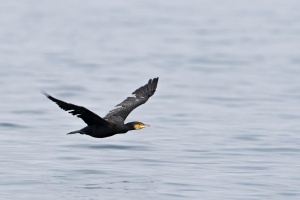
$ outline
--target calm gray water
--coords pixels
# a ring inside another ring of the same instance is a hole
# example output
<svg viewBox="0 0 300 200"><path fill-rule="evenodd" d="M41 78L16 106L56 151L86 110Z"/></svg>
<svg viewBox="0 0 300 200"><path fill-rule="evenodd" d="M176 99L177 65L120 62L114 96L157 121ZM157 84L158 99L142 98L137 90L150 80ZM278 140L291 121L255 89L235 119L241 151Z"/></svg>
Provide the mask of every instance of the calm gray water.
<svg viewBox="0 0 300 200"><path fill-rule="evenodd" d="M152 200L203 199L209 200L300 199L300 42L300 1L261 0L195 1L154 0L102 1L94 0L78 1L47 1L26 0L22 1L2 1L0 9L0 81L1 85L0 146L0 199L41 199L45 200L62 199ZM60 99L86 107L102 116L151 78L158 76L160 80L156 94L145 104L132 113L127 121L138 120L150 124L151 128L103 139L97 139L82 135L66 135L66 133L84 127L83 121L63 111L41 94L42 89Z"/></svg>

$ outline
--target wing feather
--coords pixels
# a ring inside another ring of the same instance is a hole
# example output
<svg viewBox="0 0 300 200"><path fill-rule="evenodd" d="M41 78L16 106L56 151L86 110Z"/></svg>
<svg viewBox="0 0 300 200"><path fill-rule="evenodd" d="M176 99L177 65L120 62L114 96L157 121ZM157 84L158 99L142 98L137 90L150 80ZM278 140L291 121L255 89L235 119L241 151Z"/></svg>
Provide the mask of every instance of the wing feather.
<svg viewBox="0 0 300 200"><path fill-rule="evenodd" d="M152 79L149 80L147 84L139 88L132 93L135 96L131 97L127 97L124 101L117 105L115 109L112 110L103 118L109 121L118 122L122 122L123 124L125 120L130 113L137 107L143 104L155 93L158 81L159 77Z"/></svg>
<svg viewBox="0 0 300 200"><path fill-rule="evenodd" d="M62 109L69 112L69 113L82 119L86 124L90 126L93 125L109 125L109 122L99 116L91 111L81 106L79 106L69 103L62 101L51 96L45 92L42 92L45 96L54 102Z"/></svg>

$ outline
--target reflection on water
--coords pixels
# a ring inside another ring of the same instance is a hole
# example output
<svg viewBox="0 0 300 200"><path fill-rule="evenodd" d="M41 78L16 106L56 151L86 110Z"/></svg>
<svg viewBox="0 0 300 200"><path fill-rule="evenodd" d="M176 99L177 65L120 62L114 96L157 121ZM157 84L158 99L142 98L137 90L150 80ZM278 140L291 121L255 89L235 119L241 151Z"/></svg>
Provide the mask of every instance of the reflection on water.
<svg viewBox="0 0 300 200"><path fill-rule="evenodd" d="M75 145L68 145L65 147L72 148L80 148L87 149L85 148L94 149L103 149L120 150L125 150L142 151L149 150L149 148L144 146L130 145L122 145L108 144L110 145L104 144L79 144Z"/></svg>

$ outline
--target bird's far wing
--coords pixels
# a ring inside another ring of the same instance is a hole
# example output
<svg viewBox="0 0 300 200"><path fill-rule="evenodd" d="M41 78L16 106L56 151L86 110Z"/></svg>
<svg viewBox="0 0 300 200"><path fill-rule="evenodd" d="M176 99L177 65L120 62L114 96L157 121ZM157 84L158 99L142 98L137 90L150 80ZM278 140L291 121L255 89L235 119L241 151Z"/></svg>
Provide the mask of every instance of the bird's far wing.
<svg viewBox="0 0 300 200"><path fill-rule="evenodd" d="M42 92L45 96L54 102L62 109L66 111L69 111L69 113L82 119L86 124L90 126L93 125L107 125L110 123L98 116L98 115L83 107L68 103L65 102L55 98L51 96L45 92Z"/></svg>
<svg viewBox="0 0 300 200"><path fill-rule="evenodd" d="M135 96L131 97L128 97L121 103L117 105L115 109L112 110L103 118L109 120L107 121L121 122L125 123L124 122L126 118L130 113L133 110L137 107L143 104L155 93L158 81L159 78L153 78L155 79L150 79L147 84L139 88L132 93Z"/></svg>

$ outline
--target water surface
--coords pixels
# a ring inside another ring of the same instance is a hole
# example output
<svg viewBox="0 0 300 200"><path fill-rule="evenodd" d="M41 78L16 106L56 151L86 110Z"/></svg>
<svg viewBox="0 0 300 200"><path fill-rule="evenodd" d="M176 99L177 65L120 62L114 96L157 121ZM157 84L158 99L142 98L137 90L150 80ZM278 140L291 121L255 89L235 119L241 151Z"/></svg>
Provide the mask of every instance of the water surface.
<svg viewBox="0 0 300 200"><path fill-rule="evenodd" d="M300 116L300 70L299 65L300 5L298 1L209 1L131 1L108 2L91 0L85 1L41 1L27 0L2 3L0 15L0 54L1 111L0 120L0 199L144 199L212 199L241 199L300 199L300 162L299 158L300 148L299 124ZM129 116L127 121L137 120L150 124L151 128L103 139L97 139L81 135L66 135L66 133L84 127L83 121L61 110L41 94L39 90L44 90L57 98L83 106L103 116L140 86L156 76L160 77L157 92L147 103L136 110Z"/></svg>

